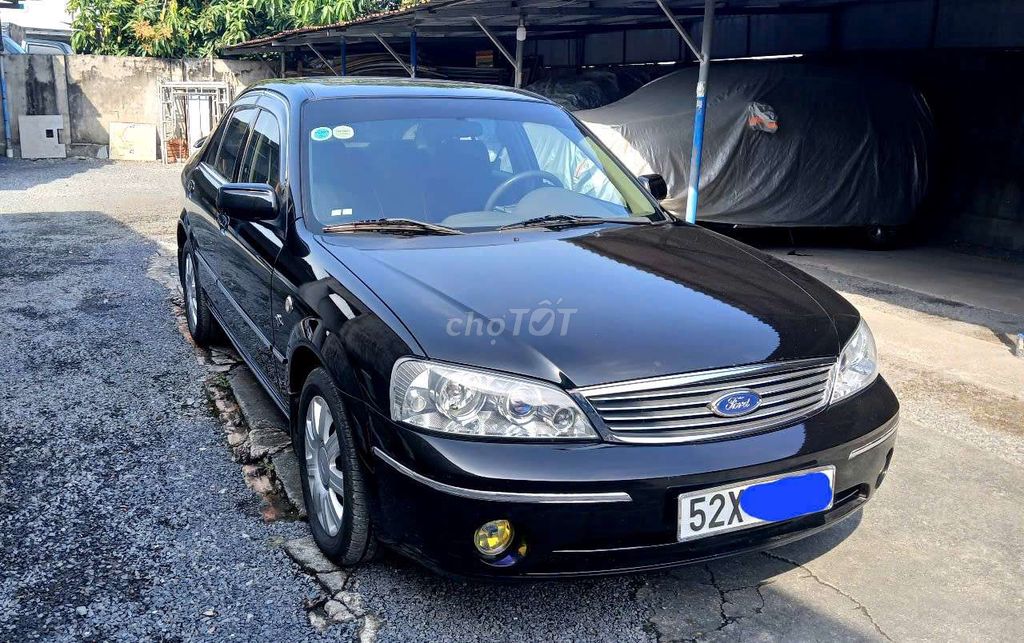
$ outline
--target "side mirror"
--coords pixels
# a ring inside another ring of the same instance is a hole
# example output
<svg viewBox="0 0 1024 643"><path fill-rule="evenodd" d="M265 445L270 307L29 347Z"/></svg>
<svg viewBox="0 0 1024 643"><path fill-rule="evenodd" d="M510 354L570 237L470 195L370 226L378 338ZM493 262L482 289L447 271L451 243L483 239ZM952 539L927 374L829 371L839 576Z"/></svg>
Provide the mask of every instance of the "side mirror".
<svg viewBox="0 0 1024 643"><path fill-rule="evenodd" d="M668 190L666 181L660 174L647 174L637 177L642 186L658 201L664 200L668 195Z"/></svg>
<svg viewBox="0 0 1024 643"><path fill-rule="evenodd" d="M270 185L262 183L226 183L219 188L217 196L217 208L230 218L247 221L262 221L276 219L278 212L277 194Z"/></svg>

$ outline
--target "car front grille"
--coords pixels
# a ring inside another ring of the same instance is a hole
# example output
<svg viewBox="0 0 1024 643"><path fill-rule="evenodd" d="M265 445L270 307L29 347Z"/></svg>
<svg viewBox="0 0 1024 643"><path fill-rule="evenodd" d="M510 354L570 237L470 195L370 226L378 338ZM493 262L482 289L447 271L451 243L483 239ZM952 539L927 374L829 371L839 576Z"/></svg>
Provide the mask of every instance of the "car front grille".
<svg viewBox="0 0 1024 643"><path fill-rule="evenodd" d="M815 359L761 364L698 372L581 388L576 391L589 401L617 440L631 442L681 442L706 440L779 427L805 418L825 405L830 391L830 375L835 359ZM753 391L761 397L760 405L751 413L737 417L721 417L710 410L712 403L725 394L737 391Z"/></svg>

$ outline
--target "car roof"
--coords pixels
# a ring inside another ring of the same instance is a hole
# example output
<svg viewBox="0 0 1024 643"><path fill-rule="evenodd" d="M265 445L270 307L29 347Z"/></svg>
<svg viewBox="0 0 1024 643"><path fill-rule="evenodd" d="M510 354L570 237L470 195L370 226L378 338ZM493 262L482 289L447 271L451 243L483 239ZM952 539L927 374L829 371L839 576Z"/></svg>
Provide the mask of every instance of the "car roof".
<svg viewBox="0 0 1024 643"><path fill-rule="evenodd" d="M283 96L294 106L310 100L353 97L410 98L416 97L501 99L540 102L550 102L533 92L502 86L439 80L362 77L308 77L304 78L272 79L261 81L250 86L247 91L259 89L273 91Z"/></svg>

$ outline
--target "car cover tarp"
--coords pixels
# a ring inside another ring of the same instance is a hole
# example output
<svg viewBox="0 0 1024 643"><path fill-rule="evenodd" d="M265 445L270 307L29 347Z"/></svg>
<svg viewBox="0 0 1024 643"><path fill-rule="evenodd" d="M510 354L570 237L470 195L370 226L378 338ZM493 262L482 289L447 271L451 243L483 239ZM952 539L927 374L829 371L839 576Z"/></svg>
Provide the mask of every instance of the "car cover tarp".
<svg viewBox="0 0 1024 643"><path fill-rule="evenodd" d="M924 196L928 185L928 159L933 129L930 112L922 96L907 83L854 70L799 63L746 63L712 63L709 79L698 218L705 221L762 226L840 226L895 225L907 223ZM684 213L692 140L697 68L687 68L661 77L615 103L575 113L636 174L657 173L665 176L670 192L664 206L681 217Z"/></svg>

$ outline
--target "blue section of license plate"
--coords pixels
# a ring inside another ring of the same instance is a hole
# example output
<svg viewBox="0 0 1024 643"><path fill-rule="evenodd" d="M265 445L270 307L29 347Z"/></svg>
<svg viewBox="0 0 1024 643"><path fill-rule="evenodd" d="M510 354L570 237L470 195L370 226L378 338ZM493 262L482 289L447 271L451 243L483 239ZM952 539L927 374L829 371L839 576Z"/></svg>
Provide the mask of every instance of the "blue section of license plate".
<svg viewBox="0 0 1024 643"><path fill-rule="evenodd" d="M767 521L780 521L824 510L832 503L831 481L824 472L814 472L749 486L740 493L740 505L743 511L752 516Z"/></svg>
<svg viewBox="0 0 1024 643"><path fill-rule="evenodd" d="M826 466L792 473L751 480L683 494L678 497L679 518L677 536L680 542L747 528L770 522L776 522L830 509L833 503L835 467Z"/></svg>

